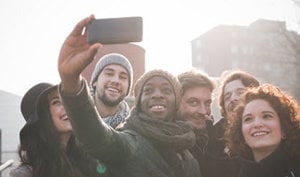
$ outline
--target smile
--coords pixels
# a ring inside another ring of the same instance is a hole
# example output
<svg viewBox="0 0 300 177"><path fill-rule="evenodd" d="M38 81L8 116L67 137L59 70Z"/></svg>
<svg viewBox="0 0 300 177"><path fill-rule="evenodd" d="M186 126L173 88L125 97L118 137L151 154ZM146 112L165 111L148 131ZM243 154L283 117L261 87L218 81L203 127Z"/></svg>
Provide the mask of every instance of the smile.
<svg viewBox="0 0 300 177"><path fill-rule="evenodd" d="M158 112L159 111L160 112L165 110L166 108L166 106L162 105L152 105L154 106L150 106L150 110L155 111L153 112Z"/></svg>
<svg viewBox="0 0 300 177"><path fill-rule="evenodd" d="M260 136L263 136L269 134L268 132L264 131L258 131L260 132L255 132L250 135L254 137Z"/></svg>
<svg viewBox="0 0 300 177"><path fill-rule="evenodd" d="M109 91L115 93L120 93L121 91L117 89L113 88L109 87L111 88L106 89Z"/></svg>

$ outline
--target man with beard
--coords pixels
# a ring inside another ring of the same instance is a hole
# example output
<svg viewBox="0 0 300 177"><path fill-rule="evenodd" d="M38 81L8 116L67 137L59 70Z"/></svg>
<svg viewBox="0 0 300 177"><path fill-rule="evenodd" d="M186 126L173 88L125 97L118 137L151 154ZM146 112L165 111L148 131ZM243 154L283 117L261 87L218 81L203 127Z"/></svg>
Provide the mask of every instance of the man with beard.
<svg viewBox="0 0 300 177"><path fill-rule="evenodd" d="M103 47L100 43L89 45L87 39L86 26L96 18L92 15L78 22L72 31L65 40L62 46L59 54L58 67L61 83L58 88L62 101L63 105L70 120L77 141L85 151L106 164L111 176L118 177L200 177L200 173L198 163L191 154L188 149L194 145L195 141L195 136L191 124L185 121L181 121L177 120L177 112L181 99L181 86L177 78L166 71L157 69L144 73L137 81L135 85L134 92L135 99L134 106L124 125L116 130L106 125L98 113L88 91L87 84L80 74L92 61L96 52Z"/></svg>
<svg viewBox="0 0 300 177"><path fill-rule="evenodd" d="M115 128L121 123L125 121L125 118L130 114L130 109L124 98L129 95L131 89L133 76L133 72L132 67L130 63L126 57L120 54L116 53L109 53L100 58L91 76L90 84L91 86L91 93L94 99L95 104L98 111L100 115L106 124L111 126L111 127Z"/></svg>
<svg viewBox="0 0 300 177"><path fill-rule="evenodd" d="M213 127L209 131L209 140L207 148L207 155L212 161L211 167L216 170L210 170L211 174L208 176L215 177L221 176L224 177L228 177L237 176L239 169L238 161L235 157L230 157L228 153L228 149L226 146L224 138L224 134L228 124L227 119L228 115L231 114L238 103L241 96L247 88L259 86L259 81L252 75L244 71L238 70L233 70L231 71L224 71L221 76L220 81L220 90L218 102L219 102L220 112L222 118L215 122Z"/></svg>

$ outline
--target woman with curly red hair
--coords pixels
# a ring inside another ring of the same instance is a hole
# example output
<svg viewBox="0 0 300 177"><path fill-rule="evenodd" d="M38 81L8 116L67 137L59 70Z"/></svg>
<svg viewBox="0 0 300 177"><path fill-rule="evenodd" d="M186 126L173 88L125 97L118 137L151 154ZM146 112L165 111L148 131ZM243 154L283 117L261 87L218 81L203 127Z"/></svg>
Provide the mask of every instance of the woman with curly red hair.
<svg viewBox="0 0 300 177"><path fill-rule="evenodd" d="M233 114L229 115L229 125L225 134L226 139L231 155L240 157L241 161L241 167L239 177L258 177L262 176L283 177L293 177L300 176L300 109L296 100L292 97L275 86L269 84L265 84L256 88L250 88L244 93L240 101Z"/></svg>

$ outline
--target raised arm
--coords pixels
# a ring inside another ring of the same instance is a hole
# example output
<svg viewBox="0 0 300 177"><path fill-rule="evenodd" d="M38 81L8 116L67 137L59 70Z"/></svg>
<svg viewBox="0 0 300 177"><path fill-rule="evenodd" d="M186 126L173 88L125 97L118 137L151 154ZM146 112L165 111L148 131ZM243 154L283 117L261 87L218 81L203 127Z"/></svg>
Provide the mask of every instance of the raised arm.
<svg viewBox="0 0 300 177"><path fill-rule="evenodd" d="M61 88L64 93L71 94L77 94L80 89L82 85L80 81L80 75L84 68L88 66L92 61L98 49L102 47L101 43L97 43L90 46L87 42L87 35L86 28L89 22L94 19L94 15L92 15L80 21L66 39L63 44L60 51L58 63L58 69L61 80Z"/></svg>
<svg viewBox="0 0 300 177"><path fill-rule="evenodd" d="M129 154L131 150L130 145L126 139L131 136L124 136L124 133L120 133L105 125L97 111L90 95L89 94L88 87L80 75L86 66L91 63L97 50L103 46L99 44L88 45L86 38L87 36L85 28L90 21L94 19L93 15L90 16L80 21L66 39L63 44L59 55L58 68L61 79L61 83L59 87L59 92L61 96L64 107L72 125L73 131L76 137L82 145L83 148L97 158L101 160L112 162L115 159L119 159L120 155L124 157Z"/></svg>

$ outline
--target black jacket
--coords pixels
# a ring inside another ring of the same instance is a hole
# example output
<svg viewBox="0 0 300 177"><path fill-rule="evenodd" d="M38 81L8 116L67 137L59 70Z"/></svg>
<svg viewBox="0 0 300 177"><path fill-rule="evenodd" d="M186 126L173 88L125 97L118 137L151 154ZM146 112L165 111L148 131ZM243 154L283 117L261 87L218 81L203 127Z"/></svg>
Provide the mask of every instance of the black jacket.
<svg viewBox="0 0 300 177"><path fill-rule="evenodd" d="M280 147L276 150L270 155L264 159L259 162L252 161L244 159L240 159L241 163L241 168L240 173L238 177L300 177L300 159L294 159L288 156L288 154Z"/></svg>
<svg viewBox="0 0 300 177"><path fill-rule="evenodd" d="M226 126L226 120L223 118L218 121L215 125L208 124L207 131L208 137L208 141L206 145L201 145L202 142L196 141L197 144L190 150L199 163L201 172L203 177L237 177L239 170L239 162L237 158L232 158L225 152L226 150L225 145L224 134ZM196 136L200 136L197 133Z"/></svg>

